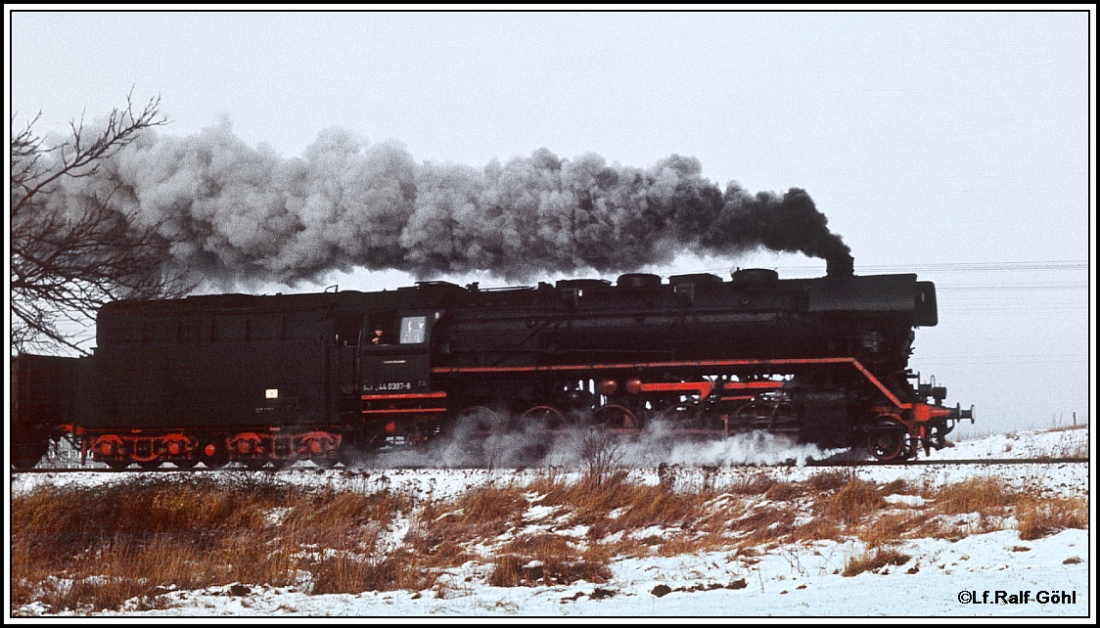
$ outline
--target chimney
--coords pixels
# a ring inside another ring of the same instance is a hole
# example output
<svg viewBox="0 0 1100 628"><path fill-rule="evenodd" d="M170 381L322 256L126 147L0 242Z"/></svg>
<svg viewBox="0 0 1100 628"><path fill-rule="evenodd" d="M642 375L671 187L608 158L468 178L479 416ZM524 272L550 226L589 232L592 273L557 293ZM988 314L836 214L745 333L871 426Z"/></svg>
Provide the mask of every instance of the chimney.
<svg viewBox="0 0 1100 628"><path fill-rule="evenodd" d="M832 257L827 260L827 275L839 277L844 276L852 276L854 273L854 258L848 254Z"/></svg>

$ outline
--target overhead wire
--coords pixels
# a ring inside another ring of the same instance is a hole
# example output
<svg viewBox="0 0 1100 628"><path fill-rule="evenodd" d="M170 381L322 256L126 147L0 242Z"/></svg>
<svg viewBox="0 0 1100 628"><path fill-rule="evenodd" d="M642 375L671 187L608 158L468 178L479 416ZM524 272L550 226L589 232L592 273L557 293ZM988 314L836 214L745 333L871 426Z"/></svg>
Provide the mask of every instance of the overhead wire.
<svg viewBox="0 0 1100 628"><path fill-rule="evenodd" d="M930 273L1006 272L1041 271L1039 272L1089 270L1089 260L1041 260L1037 261L960 262L917 264L861 265L857 267L859 274L930 272ZM768 266L782 274L805 272L821 273L821 265L813 266L799 265L801 266ZM693 272L721 272L730 270L729 266L698 270Z"/></svg>

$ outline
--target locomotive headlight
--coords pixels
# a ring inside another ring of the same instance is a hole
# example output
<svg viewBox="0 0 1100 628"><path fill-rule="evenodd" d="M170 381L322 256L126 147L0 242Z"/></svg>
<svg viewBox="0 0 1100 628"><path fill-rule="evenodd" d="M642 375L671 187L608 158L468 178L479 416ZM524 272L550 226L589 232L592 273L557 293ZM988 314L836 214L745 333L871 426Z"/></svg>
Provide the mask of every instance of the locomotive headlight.
<svg viewBox="0 0 1100 628"><path fill-rule="evenodd" d="M277 388L270 388L265 390L265 398L270 399L277 399L279 396L279 392Z"/></svg>

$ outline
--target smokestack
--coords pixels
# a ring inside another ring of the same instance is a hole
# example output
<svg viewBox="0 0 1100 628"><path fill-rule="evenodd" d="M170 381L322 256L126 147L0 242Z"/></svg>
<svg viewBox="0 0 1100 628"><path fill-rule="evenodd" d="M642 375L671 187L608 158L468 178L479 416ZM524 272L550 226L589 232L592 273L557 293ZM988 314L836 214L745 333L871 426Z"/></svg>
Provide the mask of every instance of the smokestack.
<svg viewBox="0 0 1100 628"><path fill-rule="evenodd" d="M833 277L850 276L854 275L854 257L848 254L831 257L827 259L827 275Z"/></svg>

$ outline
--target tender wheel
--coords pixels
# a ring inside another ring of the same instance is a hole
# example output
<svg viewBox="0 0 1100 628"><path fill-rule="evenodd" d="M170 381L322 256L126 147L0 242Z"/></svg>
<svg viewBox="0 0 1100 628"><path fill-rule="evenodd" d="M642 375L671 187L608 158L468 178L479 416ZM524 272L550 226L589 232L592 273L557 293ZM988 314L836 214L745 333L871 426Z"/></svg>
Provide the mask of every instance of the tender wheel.
<svg viewBox="0 0 1100 628"><path fill-rule="evenodd" d="M160 467L162 461L158 459L157 460L141 461L138 462L139 467L145 470L151 470Z"/></svg>
<svg viewBox="0 0 1100 628"><path fill-rule="evenodd" d="M107 466L111 469L117 471L122 470L128 467L131 461L123 460L115 460L113 459L104 461Z"/></svg>
<svg viewBox="0 0 1100 628"><path fill-rule="evenodd" d="M877 423L868 433L867 447L872 456L883 462L902 460L906 459L911 451L909 444L909 435L904 425L894 420L884 420Z"/></svg>
<svg viewBox="0 0 1100 628"><path fill-rule="evenodd" d="M170 462L179 468L185 470L191 469L197 465L198 460L192 459L180 459L178 460L170 460Z"/></svg>
<svg viewBox="0 0 1100 628"><path fill-rule="evenodd" d="M257 470L262 469L267 462L267 460L262 458L249 458L247 459L241 460L242 464L249 470Z"/></svg>

